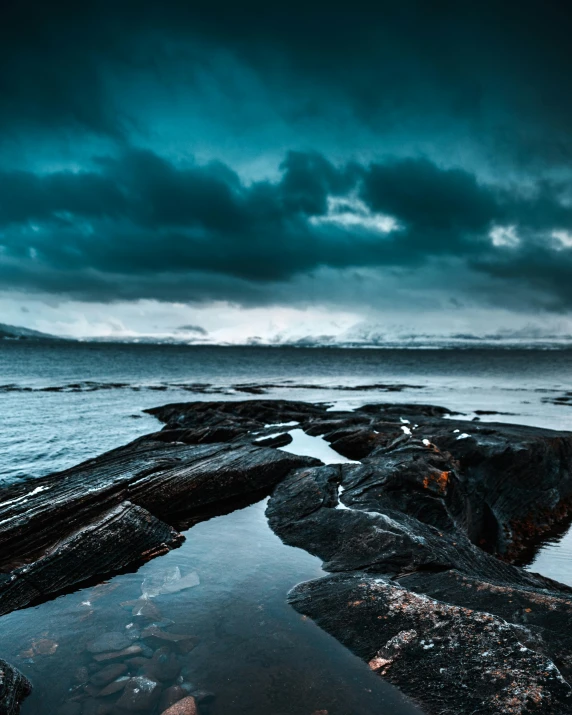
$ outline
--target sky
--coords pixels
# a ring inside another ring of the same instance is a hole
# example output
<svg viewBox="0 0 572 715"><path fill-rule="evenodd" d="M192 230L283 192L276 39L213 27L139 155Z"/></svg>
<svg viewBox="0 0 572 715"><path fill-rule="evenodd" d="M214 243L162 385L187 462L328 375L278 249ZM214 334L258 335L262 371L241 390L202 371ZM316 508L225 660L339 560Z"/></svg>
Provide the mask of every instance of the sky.
<svg viewBox="0 0 572 715"><path fill-rule="evenodd" d="M489 1L411 0L364 2L248 3L182 0L13 1L9 2L0 25L0 322L81 338L154 336L202 342L383 341L454 336L531 339L566 338L572 331L572 94L571 9L550 0Z"/></svg>

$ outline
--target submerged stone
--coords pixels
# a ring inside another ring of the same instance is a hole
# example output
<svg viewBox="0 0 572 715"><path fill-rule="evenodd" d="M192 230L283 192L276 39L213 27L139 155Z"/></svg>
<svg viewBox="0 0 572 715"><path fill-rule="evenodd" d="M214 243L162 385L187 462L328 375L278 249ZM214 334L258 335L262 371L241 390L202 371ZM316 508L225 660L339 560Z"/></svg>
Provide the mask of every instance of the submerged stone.
<svg viewBox="0 0 572 715"><path fill-rule="evenodd" d="M158 701L161 689L158 683L144 676L136 676L127 681L124 691L117 702L117 707L132 712L151 712Z"/></svg>
<svg viewBox="0 0 572 715"><path fill-rule="evenodd" d="M122 651L131 645L131 640L125 633L112 631L101 634L96 639L89 642L86 647L87 651L93 654L101 654L110 651Z"/></svg>
<svg viewBox="0 0 572 715"><path fill-rule="evenodd" d="M187 696L170 707L161 714L164 715L197 715L198 712L195 699L193 696Z"/></svg>

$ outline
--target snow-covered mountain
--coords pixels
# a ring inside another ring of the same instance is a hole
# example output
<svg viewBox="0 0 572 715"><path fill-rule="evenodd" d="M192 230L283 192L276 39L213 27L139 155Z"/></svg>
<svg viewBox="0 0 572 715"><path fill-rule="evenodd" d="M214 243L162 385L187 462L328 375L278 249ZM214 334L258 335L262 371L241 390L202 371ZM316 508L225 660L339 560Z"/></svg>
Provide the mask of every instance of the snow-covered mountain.
<svg viewBox="0 0 572 715"><path fill-rule="evenodd" d="M63 338L38 331L17 326L14 326L0 323L0 339L19 340L65 340Z"/></svg>

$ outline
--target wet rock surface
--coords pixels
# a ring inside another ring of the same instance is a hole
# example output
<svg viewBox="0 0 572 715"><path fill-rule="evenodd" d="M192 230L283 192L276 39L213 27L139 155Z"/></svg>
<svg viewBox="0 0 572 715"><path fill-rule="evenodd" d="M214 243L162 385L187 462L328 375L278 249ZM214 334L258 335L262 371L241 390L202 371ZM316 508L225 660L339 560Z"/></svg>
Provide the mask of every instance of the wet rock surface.
<svg viewBox="0 0 572 715"><path fill-rule="evenodd" d="M572 711L572 590L516 565L541 533L568 519L572 496L572 438L571 434L509 425L456 420L444 408L422 405L369 405L353 412L329 411L326 406L276 400L249 400L241 402L203 402L175 404L149 411L166 424L162 430L67 471L13 487L0 495L0 613L48 599L70 588L134 566L180 544L180 529L212 514L232 510L241 501L272 493L267 510L270 526L285 542L319 556L332 576L297 586L290 595L292 606L315 621L418 702L427 713L563 713ZM180 657L196 647L192 634L171 632L150 598L198 585L197 573L174 573L159 583L144 580L141 599L121 605L143 624L130 634L106 632L90 643L77 692L61 707L70 712L93 713L195 713L207 702L181 675ZM294 456L277 448L290 443L292 428L324 439L339 453L360 463L323 466L315 459ZM9 676L1 692L11 693L13 713L28 690Z"/></svg>
<svg viewBox="0 0 572 715"><path fill-rule="evenodd" d="M572 605L572 589L509 563L532 536L542 530L543 511L551 498L553 510L566 503L570 488L570 434L506 425L478 425L414 413L402 410L399 421L377 422L372 441L376 443L359 465L347 464L297 470L276 487L267 508L270 525L286 543L303 548L323 559L326 570L343 574L296 587L290 597L293 605L371 664L372 668L410 694L428 713L563 713L572 711L572 695L570 691L572 640L568 626ZM517 527L522 520L532 526L525 531ZM378 408L368 407L363 411L375 415ZM339 430L329 436L339 441Z"/></svg>
<svg viewBox="0 0 572 715"><path fill-rule="evenodd" d="M569 713L572 700L571 688L552 661L541 653L524 645L520 630L502 619L485 612L462 608L415 594L387 580L359 574L337 576L299 585L290 594L292 605L311 617L323 628L334 635L368 662L372 669L402 687L430 713L525 713L530 712Z"/></svg>
<svg viewBox="0 0 572 715"><path fill-rule="evenodd" d="M16 669L0 658L0 713L3 715L17 715L20 710L20 703L28 696L31 691L31 685L25 676Z"/></svg>
<svg viewBox="0 0 572 715"><path fill-rule="evenodd" d="M295 466L312 463L312 460L249 444L222 444L195 446L160 442L151 439L138 441L68 471L50 476L4 491L0 498L0 614L40 601L90 579L118 572L161 554L180 544L182 539L177 529L200 517L203 510L222 501L244 497L262 490L268 491Z"/></svg>

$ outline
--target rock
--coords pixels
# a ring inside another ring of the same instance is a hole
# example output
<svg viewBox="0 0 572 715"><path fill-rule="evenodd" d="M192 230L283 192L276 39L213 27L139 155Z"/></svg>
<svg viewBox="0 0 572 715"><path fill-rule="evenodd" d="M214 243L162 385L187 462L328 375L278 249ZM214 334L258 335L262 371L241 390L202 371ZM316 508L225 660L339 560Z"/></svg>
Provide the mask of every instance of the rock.
<svg viewBox="0 0 572 715"><path fill-rule="evenodd" d="M147 476L141 481L136 481L129 485L128 492L129 498L157 516L177 525L186 523L193 512L220 501L222 492L226 500L262 489L269 489L301 462L307 464L315 462L311 459L299 457L270 448L260 448L248 445L215 445L178 448L193 451L186 458L182 458L183 463Z"/></svg>
<svg viewBox="0 0 572 715"><path fill-rule="evenodd" d="M123 690L129 680L129 677L125 676L120 677L107 685L99 692L97 697L106 697L113 694L117 693Z"/></svg>
<svg viewBox="0 0 572 715"><path fill-rule="evenodd" d="M0 658L0 711L1 715L18 715L20 712L20 705L31 692L32 686L26 677L15 668Z"/></svg>
<svg viewBox="0 0 572 715"><path fill-rule="evenodd" d="M469 425L465 422L447 420L447 424L433 420L423 429L428 438L441 449L449 451L458 462L466 484L467 506L464 511L467 533L473 542L507 560L513 561L524 554L530 547L531 540L572 515L572 442L569 433L516 425L489 423Z"/></svg>
<svg viewBox="0 0 572 715"><path fill-rule="evenodd" d="M363 574L333 576L301 584L293 589L289 600L295 608L314 619L320 626L369 662L370 667L398 686L423 705L426 712L447 714L468 713L511 713L540 712L558 715L571 712L572 690L552 661L541 653L530 649L523 644L520 630L502 619L482 612L461 608L415 594L384 579Z"/></svg>
<svg viewBox="0 0 572 715"><path fill-rule="evenodd" d="M557 664L561 673L568 681L572 681L572 600L553 587L553 591L530 589L488 582L482 578L470 577L455 570L434 573L420 572L402 576L397 580L398 584L416 593L424 594L444 602L498 616L519 629L521 639L526 646L541 652Z"/></svg>
<svg viewBox="0 0 572 715"><path fill-rule="evenodd" d="M111 631L102 634L94 640L89 642L86 647L87 651L93 654L108 654L107 651L123 651L130 647L131 647L131 640L125 633L117 631Z"/></svg>
<svg viewBox="0 0 572 715"><path fill-rule="evenodd" d="M155 652L149 663L145 664L142 674L153 680L162 681L173 681L179 674L181 670L181 665L177 656L166 647L162 647Z"/></svg>
<svg viewBox="0 0 572 715"><path fill-rule="evenodd" d="M139 645L131 645L121 650L110 652L98 653L93 655L94 660L98 662L105 662L139 655L143 652L143 648Z"/></svg>
<svg viewBox="0 0 572 715"><path fill-rule="evenodd" d="M161 714L164 715L197 715L198 712L194 696L187 696L170 707Z"/></svg>
<svg viewBox="0 0 572 715"><path fill-rule="evenodd" d="M108 665L90 676L90 682L94 685L101 688L123 675L128 670L127 665L120 663Z"/></svg>
<svg viewBox="0 0 572 715"><path fill-rule="evenodd" d="M463 511L466 501L465 486L459 476L459 465L449 453L427 447L420 439L407 439L397 443L392 447L381 450L379 460L372 456L359 465L341 465L340 485L344 488L338 500L347 507L380 513L397 510L441 530L450 531L455 529L455 515Z"/></svg>
<svg viewBox="0 0 572 715"><path fill-rule="evenodd" d="M60 541L50 552L33 563L14 570L7 581L0 583L0 615L45 599L48 594L56 594L97 575L102 576L112 573L165 551L181 542L182 537L171 527L154 517L145 510L128 502L124 502L103 513L72 535Z"/></svg>
<svg viewBox="0 0 572 715"><path fill-rule="evenodd" d="M215 695L210 691L202 689L191 689L191 693L195 699L197 703L207 703L211 702L215 699Z"/></svg>
<svg viewBox="0 0 572 715"><path fill-rule="evenodd" d="M158 707L159 712L162 713L177 702L189 695L188 691L181 685L174 685L164 690L161 696Z"/></svg>
<svg viewBox="0 0 572 715"><path fill-rule="evenodd" d="M285 446L291 443L293 439L291 435L287 433L283 433L275 435L271 435L264 437L259 437L254 440L254 442L257 446L272 447L276 448Z"/></svg>
<svg viewBox="0 0 572 715"><path fill-rule="evenodd" d="M128 659L126 662L131 672L133 672L142 668L149 664L151 660L151 657L145 657L141 656Z"/></svg>
<svg viewBox="0 0 572 715"><path fill-rule="evenodd" d="M141 630L137 627L136 627L134 623L130 623L125 626L125 632L129 640L133 642L140 639L141 635Z"/></svg>
<svg viewBox="0 0 572 715"><path fill-rule="evenodd" d="M455 530L448 533L394 508L384 506L379 513L370 499L365 508L339 508L338 491L346 483L348 490L341 492L347 505L354 499L362 499L369 489L383 490L385 475L382 468L369 473L375 482L369 484L361 473L356 487L354 465L338 465L329 467L313 468L295 473L277 487L268 504L267 511L270 526L286 543L303 548L323 559L326 570L333 571L363 570L394 575L424 569L445 570L453 567L467 574L479 573L482 577L494 580L499 579L525 586L544 588L549 584L547 580L501 562L473 545L461 531ZM433 503L435 498L430 485L424 490L426 499ZM405 481L406 489L410 490L410 484ZM388 481L390 490L395 489Z"/></svg>
<svg viewBox="0 0 572 715"><path fill-rule="evenodd" d="M197 637L189 634L177 634L164 631L156 625L153 624L142 631L142 638L155 638L162 641L177 643L184 641L193 641Z"/></svg>
<svg viewBox="0 0 572 715"><path fill-rule="evenodd" d="M34 639L31 644L30 648L18 654L23 658L28 658L40 655L44 656L47 655L53 655L57 650L59 644L51 639L45 638Z"/></svg>
<svg viewBox="0 0 572 715"><path fill-rule="evenodd" d="M386 445L389 440L398 438L402 433L398 425L392 424L388 441L388 435L379 433L370 429L355 429L339 431L325 434L324 438L331 443L331 447L344 456L353 460L361 460L373 451L377 447Z"/></svg>
<svg viewBox="0 0 572 715"><path fill-rule="evenodd" d="M146 411L166 424L165 430L186 428L187 429L226 425L237 427L243 426L254 431L262 429L268 425L275 425L279 423L300 422L310 417L321 417L326 412L323 407L304 402L300 402L281 400L247 400L232 402L198 402L176 403L150 409Z"/></svg>
<svg viewBox="0 0 572 715"><path fill-rule="evenodd" d="M151 712L160 698L160 687L157 682L150 679L144 676L135 676L127 681L123 692L117 703L117 707L132 712Z"/></svg>
<svg viewBox="0 0 572 715"><path fill-rule="evenodd" d="M131 614L134 616L138 616L155 620L159 619L161 615L160 611L156 605L153 602L146 598L142 598L135 601L128 602L131 608Z"/></svg>
<svg viewBox="0 0 572 715"><path fill-rule="evenodd" d="M153 648L152 648L145 644L141 644L141 650L142 648L141 656L146 658L150 658L152 657L154 652Z"/></svg>
<svg viewBox="0 0 572 715"><path fill-rule="evenodd" d="M0 491L0 569L7 574L0 577L0 615L39 602L96 577L104 577L140 563L179 545L183 537L176 530L222 502L228 507L228 500L244 498L261 490L266 492L294 467L317 462L270 448L256 447L249 443L188 445L143 438L64 472L36 479L32 491L25 482ZM196 576L188 575L186 587L196 584Z"/></svg>
<svg viewBox="0 0 572 715"><path fill-rule="evenodd" d="M94 698L98 696L100 691L100 688L90 683L87 683L83 688L83 692L92 698Z"/></svg>

